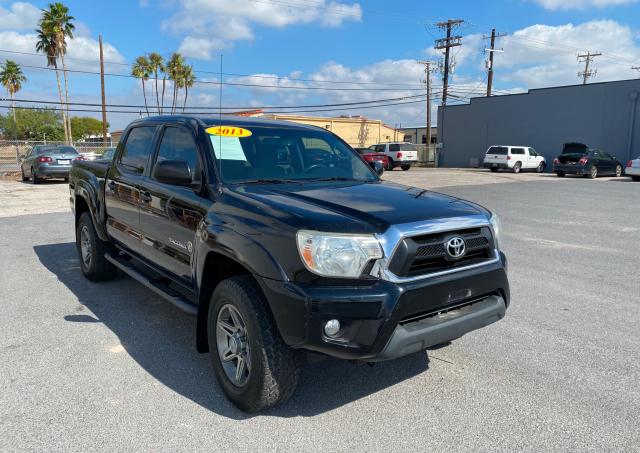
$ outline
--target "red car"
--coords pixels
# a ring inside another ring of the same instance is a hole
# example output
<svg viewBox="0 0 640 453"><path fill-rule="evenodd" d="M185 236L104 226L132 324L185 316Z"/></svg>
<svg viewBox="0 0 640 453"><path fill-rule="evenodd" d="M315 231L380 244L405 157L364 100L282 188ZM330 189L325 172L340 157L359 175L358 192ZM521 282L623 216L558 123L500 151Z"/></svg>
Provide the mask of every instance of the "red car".
<svg viewBox="0 0 640 453"><path fill-rule="evenodd" d="M368 148L353 148L368 162L373 162L377 161L380 162L385 170L389 169L390 162L388 156L382 153L377 153L373 152Z"/></svg>

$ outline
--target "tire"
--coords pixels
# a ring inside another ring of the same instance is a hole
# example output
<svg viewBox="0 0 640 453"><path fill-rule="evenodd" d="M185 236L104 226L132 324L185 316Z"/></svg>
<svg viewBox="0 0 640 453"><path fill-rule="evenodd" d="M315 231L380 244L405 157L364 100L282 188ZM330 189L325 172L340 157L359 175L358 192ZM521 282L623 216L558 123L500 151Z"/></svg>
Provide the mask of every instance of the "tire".
<svg viewBox="0 0 640 453"><path fill-rule="evenodd" d="M64 180L67 184L69 181L69 177L64 178Z"/></svg>
<svg viewBox="0 0 640 453"><path fill-rule="evenodd" d="M617 165L615 171L615 177L621 177L622 175L623 170L621 165Z"/></svg>
<svg viewBox="0 0 640 453"><path fill-rule="evenodd" d="M557 171L556 173L558 177L565 177L565 172L561 171Z"/></svg>
<svg viewBox="0 0 640 453"><path fill-rule="evenodd" d="M536 169L537 173L543 173L545 169L546 166L544 162L541 162Z"/></svg>
<svg viewBox="0 0 640 453"><path fill-rule="evenodd" d="M239 276L223 280L214 290L209 308L207 324L210 355L216 378L227 398L243 411L254 412L272 407L288 399L295 392L303 361L302 353L287 346L281 338L265 297L251 276ZM245 364L241 376L236 375L242 357ZM223 321L228 328L218 328L218 321ZM226 355L233 358L222 361L223 350ZM236 318L240 315L240 323L231 314L235 311Z"/></svg>
<svg viewBox="0 0 640 453"><path fill-rule="evenodd" d="M640 176L634 176L636 175L632 176L631 177L632 181L639 182L640 182Z"/></svg>
<svg viewBox="0 0 640 453"><path fill-rule="evenodd" d="M597 166L593 165L590 172L587 176L587 178L592 179L593 179L597 178L598 174L598 170Z"/></svg>
<svg viewBox="0 0 640 453"><path fill-rule="evenodd" d="M512 169L514 174L516 174L520 173L522 164L520 163L522 162L516 162L514 165L513 169Z"/></svg>
<svg viewBox="0 0 640 453"><path fill-rule="evenodd" d="M392 171L395 167L395 164L392 158L389 158L389 164L387 169L388 171Z"/></svg>
<svg viewBox="0 0 640 453"><path fill-rule="evenodd" d="M404 164L406 165L401 165L401 169L404 171L408 171L411 167L411 165L408 165Z"/></svg>
<svg viewBox="0 0 640 453"><path fill-rule="evenodd" d="M491 166L490 171L495 173L498 172L499 169L496 167L492 167Z"/></svg>
<svg viewBox="0 0 640 453"><path fill-rule="evenodd" d="M108 242L102 241L97 235L89 212L84 212L79 219L76 231L76 243L81 269L83 274L88 280L96 282L109 280L115 277L117 273L117 268L105 258L105 254L109 251L110 246Z"/></svg>
<svg viewBox="0 0 640 453"><path fill-rule="evenodd" d="M33 168L31 168L31 180L32 184L37 184L41 181L40 180L37 175Z"/></svg>

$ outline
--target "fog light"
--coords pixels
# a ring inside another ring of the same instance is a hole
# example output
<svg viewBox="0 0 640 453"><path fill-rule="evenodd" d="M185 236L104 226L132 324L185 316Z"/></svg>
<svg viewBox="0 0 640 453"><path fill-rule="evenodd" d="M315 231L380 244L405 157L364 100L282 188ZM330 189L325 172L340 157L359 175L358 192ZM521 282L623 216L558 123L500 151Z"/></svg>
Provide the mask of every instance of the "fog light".
<svg viewBox="0 0 640 453"><path fill-rule="evenodd" d="M333 319L326 322L326 323L324 327L324 331L327 336L332 337L336 336L339 333L340 329L340 323L337 319Z"/></svg>

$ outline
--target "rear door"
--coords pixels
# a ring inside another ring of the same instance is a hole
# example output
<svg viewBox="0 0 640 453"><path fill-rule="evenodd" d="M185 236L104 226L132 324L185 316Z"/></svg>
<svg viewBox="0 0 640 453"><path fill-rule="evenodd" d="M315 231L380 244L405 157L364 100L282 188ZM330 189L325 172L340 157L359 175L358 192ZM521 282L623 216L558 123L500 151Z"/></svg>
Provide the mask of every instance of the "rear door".
<svg viewBox="0 0 640 453"><path fill-rule="evenodd" d="M521 162L521 168L528 168L528 155L525 150L525 148L519 147L514 147L510 149L512 164L514 167L517 162Z"/></svg>
<svg viewBox="0 0 640 453"><path fill-rule="evenodd" d="M144 180L141 189L140 218L142 234L143 256L187 284L192 283L191 262L193 258L196 230L203 218L211 202L197 193L204 182L203 169L203 157L195 139L194 132L188 126L172 125L163 128L154 163ZM161 160L183 160L187 162L192 174L192 187L172 185L157 181L154 177L154 165Z"/></svg>
<svg viewBox="0 0 640 453"><path fill-rule="evenodd" d="M606 164L607 168L607 173L614 174L615 174L617 164L617 160L611 155L608 153L600 151Z"/></svg>
<svg viewBox="0 0 640 453"><path fill-rule="evenodd" d="M142 125L130 129L114 163L110 168L106 179L105 198L107 217L107 233L116 241L131 251L140 254L141 248L140 214L139 210L140 196L140 187L152 153L157 129L157 125Z"/></svg>

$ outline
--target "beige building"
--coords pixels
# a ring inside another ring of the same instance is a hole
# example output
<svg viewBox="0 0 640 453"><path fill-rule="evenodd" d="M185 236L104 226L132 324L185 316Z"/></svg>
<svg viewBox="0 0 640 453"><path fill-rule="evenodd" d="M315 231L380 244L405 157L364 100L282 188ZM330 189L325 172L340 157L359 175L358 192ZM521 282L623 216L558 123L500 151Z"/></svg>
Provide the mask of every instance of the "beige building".
<svg viewBox="0 0 640 453"><path fill-rule="evenodd" d="M349 144L354 147L367 147L374 144L393 141L404 141L404 133L389 126L380 120L374 120L365 118L360 116L344 117L313 117L282 114L258 114L257 116L277 120L289 121L321 127L326 129L334 133L339 136Z"/></svg>

